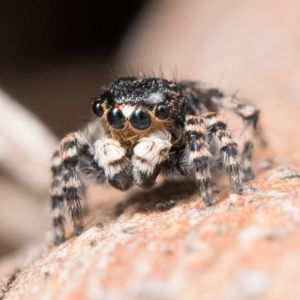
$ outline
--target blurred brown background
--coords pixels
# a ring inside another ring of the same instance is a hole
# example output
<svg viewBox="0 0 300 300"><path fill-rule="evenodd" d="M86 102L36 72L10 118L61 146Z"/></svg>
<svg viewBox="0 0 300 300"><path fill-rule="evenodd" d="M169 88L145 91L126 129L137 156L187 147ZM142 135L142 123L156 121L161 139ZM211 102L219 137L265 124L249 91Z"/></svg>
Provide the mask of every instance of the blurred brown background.
<svg viewBox="0 0 300 300"><path fill-rule="evenodd" d="M159 74L161 68L167 78L200 80L231 93L238 91L238 95L247 97L262 109L262 121L269 144L268 156L276 155L298 159L300 135L297 130L300 113L300 20L299 16L300 2L291 0L272 0L244 2L232 0L194 1L173 0L153 1L90 1L83 6L73 3L46 0L21 2L0 1L0 88L36 115L47 126L41 133L31 134L32 141L40 142L35 146L30 142L24 143L18 138L13 145L16 154L9 156L10 150L0 157L2 172L0 191L0 254L6 253L26 242L44 238L43 234L51 225L47 192L49 181L48 162L56 140L52 133L59 138L83 125L90 116L91 98L101 91L101 86L109 83L115 76L125 74L127 66L133 70ZM2 127L3 137L0 130L0 151L4 153L5 136L18 118L13 109L8 113L2 106L0 118L9 117ZM32 157L20 158L30 146L38 152ZM229 120L229 126L235 133L242 127L241 123ZM256 161L262 158L257 150ZM23 129L28 124L24 119ZM47 136L43 141L40 136ZM33 131L27 130L26 135ZM13 162L17 162L12 169Z"/></svg>
<svg viewBox="0 0 300 300"><path fill-rule="evenodd" d="M112 76L113 60L123 36L143 5L145 1L90 1L86 4L82 5L66 1L14 1L0 1L0 58L0 83L2 88L37 115L57 136L61 137L78 126L80 119L90 118L90 99L101 91L100 86L109 83Z"/></svg>

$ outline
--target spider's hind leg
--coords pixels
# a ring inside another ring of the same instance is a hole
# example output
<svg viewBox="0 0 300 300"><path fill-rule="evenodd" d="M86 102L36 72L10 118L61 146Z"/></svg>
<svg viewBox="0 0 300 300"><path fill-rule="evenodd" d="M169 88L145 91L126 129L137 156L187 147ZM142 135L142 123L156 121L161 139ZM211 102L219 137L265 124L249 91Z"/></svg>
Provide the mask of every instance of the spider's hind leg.
<svg viewBox="0 0 300 300"><path fill-rule="evenodd" d="M190 150L190 162L194 168L196 179L200 189L200 193L202 198L204 202L207 207L212 206L215 202L212 196L211 183L211 179L210 164L211 154L209 150L209 146L207 142L207 130L206 126L205 121L202 117L193 116L189 115L187 118L187 128L186 128L188 139L189 146Z"/></svg>
<svg viewBox="0 0 300 300"><path fill-rule="evenodd" d="M243 148L241 156L241 166L243 173L243 180L249 180L255 177L252 167L251 160L252 162L253 140L257 139L261 145L265 146L266 142L261 129L258 124L259 116L259 110L251 104L233 95L233 96L226 95L220 90L210 87L203 83L194 81L182 81L178 83L188 101L188 110L190 114L197 115L209 112L217 112L219 106L231 110L241 117L245 121L245 126L241 137L243 145Z"/></svg>
<svg viewBox="0 0 300 300"><path fill-rule="evenodd" d="M241 117L245 123L241 138L243 144L243 148L241 156L241 164L243 175L244 180L248 180L253 179L255 175L252 169L252 163L251 165L252 158L253 146L253 142L256 137L259 140L261 145L265 145L266 143L261 129L258 125L259 115L260 111L256 107L251 104L244 101L234 96L225 95L217 89L208 90L212 102L223 107L231 110Z"/></svg>

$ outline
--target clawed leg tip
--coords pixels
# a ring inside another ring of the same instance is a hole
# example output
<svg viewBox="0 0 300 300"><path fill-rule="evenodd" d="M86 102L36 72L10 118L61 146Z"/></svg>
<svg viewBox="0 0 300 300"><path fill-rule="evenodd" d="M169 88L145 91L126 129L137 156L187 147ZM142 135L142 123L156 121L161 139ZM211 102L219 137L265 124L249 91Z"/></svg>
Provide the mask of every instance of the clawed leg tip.
<svg viewBox="0 0 300 300"><path fill-rule="evenodd" d="M83 228L78 228L74 229L74 232L76 236L80 236L82 233L83 232Z"/></svg>
<svg viewBox="0 0 300 300"><path fill-rule="evenodd" d="M240 194L243 192L244 188L242 184L237 184L239 185L234 185L233 188L234 192Z"/></svg>
<svg viewBox="0 0 300 300"><path fill-rule="evenodd" d="M65 242L65 238L61 236L56 236L54 240L54 244L57 246Z"/></svg>
<svg viewBox="0 0 300 300"><path fill-rule="evenodd" d="M209 199L203 199L206 209L207 208L214 206L217 202L216 200L212 198L207 198Z"/></svg>
<svg viewBox="0 0 300 300"><path fill-rule="evenodd" d="M247 181L251 180L255 178L255 176L254 172L250 169L250 170L248 169L246 170L244 170L242 178L243 178L243 181Z"/></svg>

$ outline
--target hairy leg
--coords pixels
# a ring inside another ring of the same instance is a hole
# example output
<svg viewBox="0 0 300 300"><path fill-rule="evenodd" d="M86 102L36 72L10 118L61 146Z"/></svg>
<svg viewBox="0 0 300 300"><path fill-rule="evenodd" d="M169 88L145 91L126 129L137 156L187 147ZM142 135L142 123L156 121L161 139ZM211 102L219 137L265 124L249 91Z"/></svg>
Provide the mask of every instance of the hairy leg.
<svg viewBox="0 0 300 300"><path fill-rule="evenodd" d="M83 140L83 139L78 132L67 135L65 138L63 138L60 144L60 156L62 163L62 173L63 177L62 179L65 198L67 202L69 213L71 217L73 224L74 232L77 236L81 234L83 230L84 224L82 215L83 215L81 204L81 198L80 196L83 192L83 188L80 181L79 174L78 165L80 156L82 153L84 148L89 146Z"/></svg>
<svg viewBox="0 0 300 300"><path fill-rule="evenodd" d="M219 148L224 156L224 163L227 169L228 174L230 178L234 191L238 193L242 192L243 186L241 177L242 175L239 156L237 150L237 145L232 138L231 134L226 130L226 125L216 113L208 113L203 116L208 127L208 133L215 135L216 140Z"/></svg>
<svg viewBox="0 0 300 300"><path fill-rule="evenodd" d="M209 146L207 142L207 130L205 121L202 117L192 116L188 116L186 121L187 123L187 130L188 141L190 152L190 162L194 168L195 173L201 196L206 206L212 206L215 202L212 196L211 183L211 177L210 166L211 154L209 150Z"/></svg>
<svg viewBox="0 0 300 300"><path fill-rule="evenodd" d="M64 218L64 202L63 204L64 197L62 177L62 164L59 153L59 150L56 150L52 158L52 168L51 168L53 179L51 187L52 213L53 211L53 223L55 236L54 243L58 245L65 241Z"/></svg>
<svg viewBox="0 0 300 300"><path fill-rule="evenodd" d="M93 149L84 136L78 132L67 135L61 142L59 150L54 153L52 163L53 181L51 190L52 200L53 220L55 231L55 244L61 244L65 239L64 224L64 209L63 200L66 200L68 208L73 224L75 234L79 235L82 233L84 225L83 221L80 195L83 193L83 186L79 177L79 167L81 167L83 173L88 176L97 174L96 179L102 182L105 180L104 171L94 163L92 153Z"/></svg>
<svg viewBox="0 0 300 300"><path fill-rule="evenodd" d="M241 141L243 145L241 157L241 165L243 172L243 176L245 180L249 180L254 178L255 176L251 166L253 147L253 143L255 136L262 141L263 140L261 130L259 132L257 129L257 125L259 118L259 110L251 104L245 102L235 96L231 96L225 95L221 92L215 89L210 92L211 96L211 100L215 103L227 109L231 110L241 117L245 123L245 126L241 137Z"/></svg>
<svg viewBox="0 0 300 300"><path fill-rule="evenodd" d="M243 176L245 180L248 180L254 178L254 174L251 163L253 148L253 142L254 138L258 138L262 145L266 145L261 128L258 126L259 110L251 104L246 102L235 96L226 95L218 89L212 88L201 82L189 81L183 81L178 83L182 89L188 101L188 109L190 114L197 115L209 112L218 112L218 106L220 106L233 111L240 116L241 116L245 123L245 126L241 137L243 148L241 158L241 167L243 171Z"/></svg>

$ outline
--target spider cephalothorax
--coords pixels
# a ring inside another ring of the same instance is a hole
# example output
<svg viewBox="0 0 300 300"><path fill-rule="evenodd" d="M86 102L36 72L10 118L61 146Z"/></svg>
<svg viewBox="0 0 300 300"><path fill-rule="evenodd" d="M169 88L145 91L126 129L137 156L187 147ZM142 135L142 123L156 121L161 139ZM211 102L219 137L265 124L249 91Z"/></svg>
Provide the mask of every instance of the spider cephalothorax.
<svg viewBox="0 0 300 300"><path fill-rule="evenodd" d="M93 104L94 115L99 116L103 126L107 128L113 138L122 144L132 146L136 144L139 139L163 128L171 133L173 140L178 140L184 130L185 110L186 100L175 84L164 79L151 78L147 79L141 79L131 77L120 79L113 83Z"/></svg>
<svg viewBox="0 0 300 300"><path fill-rule="evenodd" d="M234 97L226 96L221 92L215 89L210 89L198 82L184 81L177 83L160 78L146 78L128 77L119 79L111 84L93 103L92 109L98 120L93 120L88 127L95 128L87 133L76 132L68 135L61 141L59 150L54 153L53 160L52 208L54 212L55 243L59 244L65 240L64 230L63 199L67 201L71 217L73 221L75 234L80 235L83 229L83 222L80 202L83 188L82 181L87 182L102 183L107 181L116 188L122 190L128 190L133 184L147 189L154 185L158 174L167 174L179 179L185 176L191 176L195 178L199 187L200 193L206 206L210 206L215 202L213 198L210 183L214 159L223 155L223 163L227 169L233 188L235 192L242 192L242 175L246 179L253 178L251 163L252 144L251 137L258 119L258 110ZM217 114L218 106L226 106L238 112L246 122L245 138L241 164L237 150L237 145L233 140L223 121Z"/></svg>

